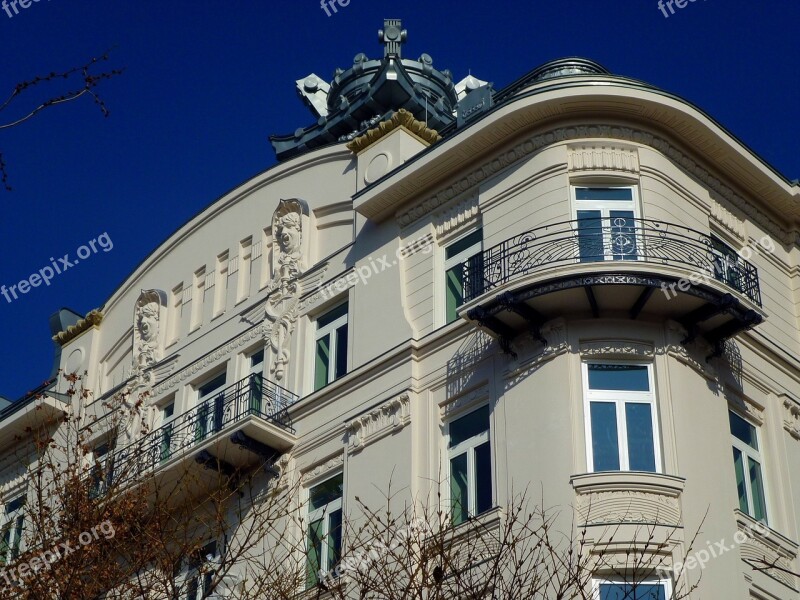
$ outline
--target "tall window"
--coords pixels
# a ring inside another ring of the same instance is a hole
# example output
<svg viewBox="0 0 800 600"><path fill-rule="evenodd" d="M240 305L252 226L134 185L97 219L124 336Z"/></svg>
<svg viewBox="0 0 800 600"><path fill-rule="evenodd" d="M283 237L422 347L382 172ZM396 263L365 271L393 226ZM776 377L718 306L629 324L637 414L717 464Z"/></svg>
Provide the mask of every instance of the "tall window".
<svg viewBox="0 0 800 600"><path fill-rule="evenodd" d="M760 451L759 437L757 428L733 412L729 412L730 427L733 438L733 457L739 505L741 511L758 520L766 522L767 516L765 493L762 471L762 459Z"/></svg>
<svg viewBox="0 0 800 600"><path fill-rule="evenodd" d="M347 370L348 326L348 303L345 303L317 318L317 327L315 339L315 362L314 389L317 390L346 374Z"/></svg>
<svg viewBox="0 0 800 600"><path fill-rule="evenodd" d="M111 441L105 441L94 448L92 454L94 462L92 466L92 484L91 495L95 497L103 493L113 482L114 475L113 470L113 457L111 451Z"/></svg>
<svg viewBox="0 0 800 600"><path fill-rule="evenodd" d="M574 187L576 218L580 262L588 262L610 260L633 260L637 259L635 228L635 193L633 187Z"/></svg>
<svg viewBox="0 0 800 600"><path fill-rule="evenodd" d="M24 512L25 508L25 496L21 495L7 503L4 508L4 513L0 522L0 565L5 565L17 558L19 554L23 532L24 532L25 520Z"/></svg>
<svg viewBox="0 0 800 600"><path fill-rule="evenodd" d="M594 363L583 363L584 379L587 445L587 463L590 471L644 471L655 472L660 469L660 457L652 387L652 371L649 365Z"/></svg>
<svg viewBox="0 0 800 600"><path fill-rule="evenodd" d="M202 325L203 318L203 313L205 294L205 285L206 273L205 266L194 273L194 290L191 309L191 319L190 330L193 331Z"/></svg>
<svg viewBox="0 0 800 600"><path fill-rule="evenodd" d="M189 559L189 568L186 591L187 590L186 600L198 600L209 597L214 576L213 564L218 558L217 542L210 542L201 549Z"/></svg>
<svg viewBox="0 0 800 600"><path fill-rule="evenodd" d="M252 354L248 357L248 375L247 384L249 388L249 406L252 413L257 414L265 412L262 405L263 389L264 349L260 349Z"/></svg>
<svg viewBox="0 0 800 600"><path fill-rule="evenodd" d="M199 406L195 432L195 436L197 440L203 439L210 433L219 431L222 427L222 423L224 411L224 390L226 383L226 374L222 373L213 379L202 385L197 388L197 402Z"/></svg>
<svg viewBox="0 0 800 600"><path fill-rule="evenodd" d="M450 466L450 495L453 524L460 524L472 516L483 513L492 507L493 495L490 436L490 407L486 405L450 423L448 428L449 434L448 450Z"/></svg>
<svg viewBox="0 0 800 600"><path fill-rule="evenodd" d="M229 254L227 251L217 256L217 264L215 274L215 284L213 314L214 317L221 315L225 312L227 300L228 280L228 272Z"/></svg>
<svg viewBox="0 0 800 600"><path fill-rule="evenodd" d="M469 261L468 267L471 271L473 284L478 285L482 274L479 274L481 264L482 230L478 229L461 239L451 244L445 248L445 313L446 323L450 323L457 319L457 309L463 304L465 295L464 282L464 262Z"/></svg>
<svg viewBox="0 0 800 600"><path fill-rule="evenodd" d="M327 573L336 567L341 557L342 541L342 515L343 475L340 474L310 489L309 498L307 540L307 587L315 586L320 580L320 575Z"/></svg>
<svg viewBox="0 0 800 600"><path fill-rule="evenodd" d="M593 580L594 599L599 600L666 600L671 597L670 581L659 579L644 579L640 582L633 583L611 580Z"/></svg>
<svg viewBox="0 0 800 600"><path fill-rule="evenodd" d="M173 437L173 421L175 417L175 404L173 400L161 408L161 424L160 461L167 461L171 456Z"/></svg>
<svg viewBox="0 0 800 600"><path fill-rule="evenodd" d="M251 274L252 242L250 237L240 242L240 248L238 270L238 276L237 297L236 299L237 303L247 298L250 293Z"/></svg>

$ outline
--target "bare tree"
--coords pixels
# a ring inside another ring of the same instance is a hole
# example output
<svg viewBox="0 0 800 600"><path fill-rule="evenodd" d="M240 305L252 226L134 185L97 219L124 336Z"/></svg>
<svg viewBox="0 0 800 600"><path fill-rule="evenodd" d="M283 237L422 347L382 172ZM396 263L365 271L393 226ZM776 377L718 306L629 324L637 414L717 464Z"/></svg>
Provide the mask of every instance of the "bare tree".
<svg viewBox="0 0 800 600"><path fill-rule="evenodd" d="M106 52L100 56L92 58L85 64L62 71L55 71L23 81L15 85L6 99L0 106L0 113L13 111L24 102L25 98L30 96L32 91L57 86L63 88L48 96L49 92L45 93L46 100L35 100L27 106L23 105L18 115L4 123L0 121L0 131L21 125L46 109L77 100L85 96L91 97L105 118L109 116L109 110L98 92L98 87L102 82L122 74L123 69L107 69L96 72L98 66L108 62L110 53ZM11 191L3 152L0 150L0 182L7 191Z"/></svg>

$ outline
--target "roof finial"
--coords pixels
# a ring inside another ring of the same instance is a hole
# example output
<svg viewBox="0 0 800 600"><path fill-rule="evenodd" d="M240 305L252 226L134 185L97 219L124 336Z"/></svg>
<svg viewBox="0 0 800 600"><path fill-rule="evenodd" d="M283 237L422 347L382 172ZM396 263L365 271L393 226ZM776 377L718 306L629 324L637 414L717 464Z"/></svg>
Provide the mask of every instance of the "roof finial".
<svg viewBox="0 0 800 600"><path fill-rule="evenodd" d="M407 41L407 31L402 28L402 19L384 19L384 29L379 30L379 42L385 45L384 56L386 58L393 56L401 59L401 51L402 45Z"/></svg>

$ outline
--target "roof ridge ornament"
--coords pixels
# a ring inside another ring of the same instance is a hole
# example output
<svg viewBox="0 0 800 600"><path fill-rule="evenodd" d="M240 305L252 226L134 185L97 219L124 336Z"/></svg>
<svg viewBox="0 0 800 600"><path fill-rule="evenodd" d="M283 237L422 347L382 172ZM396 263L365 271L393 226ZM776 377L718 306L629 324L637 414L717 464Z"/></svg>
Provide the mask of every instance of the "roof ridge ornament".
<svg viewBox="0 0 800 600"><path fill-rule="evenodd" d="M402 58L401 54L402 46L407 40L407 30L402 29L402 19L384 19L384 28L379 30L378 34L380 43L384 44L384 58L394 57Z"/></svg>

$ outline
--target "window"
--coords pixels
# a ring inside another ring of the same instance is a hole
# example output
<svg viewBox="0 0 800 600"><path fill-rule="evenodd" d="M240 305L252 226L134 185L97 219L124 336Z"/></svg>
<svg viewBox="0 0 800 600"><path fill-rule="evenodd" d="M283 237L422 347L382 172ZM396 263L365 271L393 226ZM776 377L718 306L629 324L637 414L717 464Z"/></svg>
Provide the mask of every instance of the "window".
<svg viewBox="0 0 800 600"><path fill-rule="evenodd" d="M218 560L217 542L210 542L191 557L188 565L189 569L186 588L186 600L198 600L209 597L214 577L213 565Z"/></svg>
<svg viewBox="0 0 800 600"><path fill-rule="evenodd" d="M637 256L635 231L636 227L635 216L636 208L635 189L631 187L573 187L576 214L579 257L581 262L590 262L608 260L636 260Z"/></svg>
<svg viewBox="0 0 800 600"><path fill-rule="evenodd" d="M449 436L448 451L450 466L450 497L453 525L461 523L473 516L483 513L492 507L493 495L490 437L490 407L486 405L450 423L448 429Z"/></svg>
<svg viewBox="0 0 800 600"><path fill-rule="evenodd" d="M199 328L203 320L203 311L205 295L206 268L204 267L194 272L194 282L192 303L191 310L191 318L190 331L194 331L195 329Z"/></svg>
<svg viewBox="0 0 800 600"><path fill-rule="evenodd" d="M224 408L224 390L226 383L226 374L222 373L206 383L197 388L197 401L199 406L195 431L195 437L197 441L203 439L210 433L219 431L222 427L223 414Z"/></svg>
<svg viewBox="0 0 800 600"><path fill-rule="evenodd" d="M660 468L660 456L654 406L653 382L651 365L592 363L584 363L585 408L587 417L586 431L587 441L587 463L589 471L642 471L657 472Z"/></svg>
<svg viewBox="0 0 800 600"><path fill-rule="evenodd" d="M264 349L260 349L252 354L248 358L248 375L249 397L249 407L251 412L255 414L260 414L265 411L262 405L263 389Z"/></svg>
<svg viewBox="0 0 800 600"><path fill-rule="evenodd" d="M96 497L105 492L108 486L112 484L114 475L110 441L106 441L98 445L93 449L92 456L94 463L92 466L92 483L91 496Z"/></svg>
<svg viewBox="0 0 800 600"><path fill-rule="evenodd" d="M14 560L19 555L22 537L24 531L25 519L24 513L25 505L25 496L21 495L7 503L4 508L0 530L0 565L5 565Z"/></svg>
<svg viewBox="0 0 800 600"><path fill-rule="evenodd" d="M625 581L605 580L593 580L593 597L597 600L666 600L671 597L670 582L666 580L650 579L644 579L643 581L634 583Z"/></svg>
<svg viewBox="0 0 800 600"><path fill-rule="evenodd" d="M252 239L250 237L240 242L240 246L238 270L238 281L236 303L240 302L247 298L250 294L252 253Z"/></svg>
<svg viewBox="0 0 800 600"><path fill-rule="evenodd" d="M170 402L161 409L161 421L162 425L161 430L160 459L162 462L168 460L171 456L173 437L173 421L175 414L175 406L174 401Z"/></svg>
<svg viewBox="0 0 800 600"><path fill-rule="evenodd" d="M744 275L743 271L740 265L740 257L735 250L720 239L713 235L710 235L711 251L715 278L720 281L736 289L745 289L746 285L743 279Z"/></svg>
<svg viewBox="0 0 800 600"><path fill-rule="evenodd" d="M320 577L335 568L341 558L342 540L342 513L343 475L341 474L309 489L309 507L307 537L307 586L312 587L320 581Z"/></svg>
<svg viewBox="0 0 800 600"><path fill-rule="evenodd" d="M759 436L757 428L733 412L729 412L730 427L733 438L733 459L740 510L757 520L766 522L767 516L765 490L762 473L762 460L760 452Z"/></svg>
<svg viewBox="0 0 800 600"><path fill-rule="evenodd" d="M348 325L348 303L345 303L317 318L317 326L315 350L314 390L318 390L347 373Z"/></svg>
<svg viewBox="0 0 800 600"><path fill-rule="evenodd" d="M171 296L170 307L171 311L169 328L170 332L169 338L171 343L175 342L178 338L180 333L180 328L183 312L183 285L180 284L171 290Z"/></svg>
<svg viewBox="0 0 800 600"><path fill-rule="evenodd" d="M218 256L216 269L213 314L214 317L221 315L225 312L227 301L228 279L228 271L229 255L227 251Z"/></svg>
<svg viewBox="0 0 800 600"><path fill-rule="evenodd" d="M444 265L445 275L445 323L451 323L457 319L457 309L463 304L465 295L464 282L465 271L464 263L469 261L466 267L473 276L470 280L476 287L483 278L474 276L482 272L482 230L478 229L465 237L451 244L445 248L445 261Z"/></svg>

